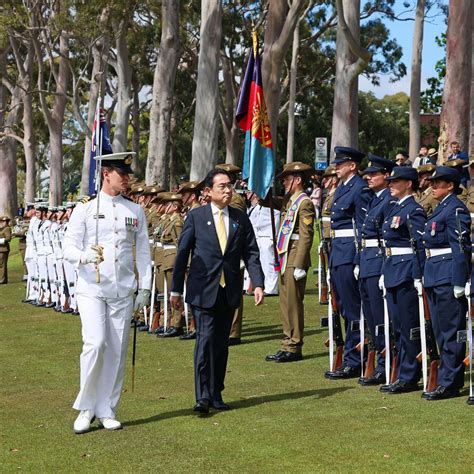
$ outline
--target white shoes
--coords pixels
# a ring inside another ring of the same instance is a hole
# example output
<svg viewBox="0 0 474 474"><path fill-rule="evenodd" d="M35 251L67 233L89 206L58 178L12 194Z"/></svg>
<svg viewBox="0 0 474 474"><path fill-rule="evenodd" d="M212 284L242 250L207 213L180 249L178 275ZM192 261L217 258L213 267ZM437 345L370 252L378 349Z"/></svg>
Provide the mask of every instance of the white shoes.
<svg viewBox="0 0 474 474"><path fill-rule="evenodd" d="M76 434L82 434L90 431L91 424L95 417L93 410L83 410L75 420L73 429Z"/></svg>
<svg viewBox="0 0 474 474"><path fill-rule="evenodd" d="M107 417L103 418L99 418L99 425L101 425L104 429L111 430L117 430L122 429L122 424L117 420L114 418Z"/></svg>

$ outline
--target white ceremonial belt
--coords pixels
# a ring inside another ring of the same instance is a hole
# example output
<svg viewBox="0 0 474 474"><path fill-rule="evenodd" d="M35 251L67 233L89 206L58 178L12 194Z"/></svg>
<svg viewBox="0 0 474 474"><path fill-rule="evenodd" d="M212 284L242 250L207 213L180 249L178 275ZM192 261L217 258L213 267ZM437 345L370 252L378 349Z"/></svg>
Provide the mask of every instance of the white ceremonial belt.
<svg viewBox="0 0 474 474"><path fill-rule="evenodd" d="M162 248L163 246L160 242L156 242L155 245L156 248Z"/></svg>
<svg viewBox="0 0 474 474"><path fill-rule="evenodd" d="M321 217L321 221L324 222L330 222L331 220L332 219L328 216L323 216L325 217Z"/></svg>
<svg viewBox="0 0 474 474"><path fill-rule="evenodd" d="M425 249L426 256L427 258L450 254L452 253L452 249L450 248L438 248L434 249Z"/></svg>
<svg viewBox="0 0 474 474"><path fill-rule="evenodd" d="M297 234L292 234L290 238L290 240L299 240L299 235Z"/></svg>
<svg viewBox="0 0 474 474"><path fill-rule="evenodd" d="M164 250L175 249L176 249L176 245L168 244L162 244Z"/></svg>
<svg viewBox="0 0 474 474"><path fill-rule="evenodd" d="M470 215L471 218L474 219L474 212L471 212Z"/></svg>
<svg viewBox="0 0 474 474"><path fill-rule="evenodd" d="M362 247L365 248L372 248L379 247L379 241L376 239L362 239Z"/></svg>
<svg viewBox="0 0 474 474"><path fill-rule="evenodd" d="M355 236L354 231L353 229L345 229L341 230L331 230L331 237L334 238L354 237Z"/></svg>
<svg viewBox="0 0 474 474"><path fill-rule="evenodd" d="M400 255L406 255L413 254L413 251L411 247L387 247L386 250L386 254L388 257Z"/></svg>

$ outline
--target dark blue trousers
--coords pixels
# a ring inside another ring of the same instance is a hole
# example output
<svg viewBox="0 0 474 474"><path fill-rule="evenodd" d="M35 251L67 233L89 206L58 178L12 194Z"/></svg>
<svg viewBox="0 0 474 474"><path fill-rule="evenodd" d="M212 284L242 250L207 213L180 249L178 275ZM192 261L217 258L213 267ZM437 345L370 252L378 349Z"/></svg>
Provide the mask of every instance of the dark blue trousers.
<svg viewBox="0 0 474 474"><path fill-rule="evenodd" d="M354 367L360 368L360 354L356 348L360 341L360 332L351 330L351 322L360 320L361 298L360 299L359 285L353 274L354 266L350 263L331 268L331 279L336 295L336 299L339 310L343 317L345 322L345 342L343 366Z"/></svg>
<svg viewBox="0 0 474 474"><path fill-rule="evenodd" d="M205 400L221 400L221 392L223 391L228 357L228 341L235 309L228 306L225 290L220 286L215 304L212 308L204 308L196 306L192 306L196 327L196 341L194 359L195 389L196 401Z"/></svg>
<svg viewBox="0 0 474 474"><path fill-rule="evenodd" d="M454 297L452 285L441 285L439 286L426 289L430 310L433 328L440 355L440 364L438 374L438 385L442 385L448 387L456 389L462 388L464 384L464 375L465 367L463 361L466 349L466 344L457 343L457 331L466 329L467 298L463 297L458 299Z"/></svg>
<svg viewBox="0 0 474 474"><path fill-rule="evenodd" d="M379 288L378 283L381 276L374 276L360 279L360 290L364 315L365 320L373 339L375 347L377 351L377 361L376 372L384 373L385 369L385 359L382 354L382 352L385 346L384 334L382 332L379 336L375 336L376 332L375 331L377 325L384 325L383 299L382 292Z"/></svg>
<svg viewBox="0 0 474 474"><path fill-rule="evenodd" d="M412 328L416 328L420 327L417 290L414 287L413 281L409 281L392 288L387 288L387 303L390 317L393 327L398 354L398 379L404 382L415 383L419 381L421 374L421 366L417 359L421 349L420 340L410 341L410 332Z"/></svg>

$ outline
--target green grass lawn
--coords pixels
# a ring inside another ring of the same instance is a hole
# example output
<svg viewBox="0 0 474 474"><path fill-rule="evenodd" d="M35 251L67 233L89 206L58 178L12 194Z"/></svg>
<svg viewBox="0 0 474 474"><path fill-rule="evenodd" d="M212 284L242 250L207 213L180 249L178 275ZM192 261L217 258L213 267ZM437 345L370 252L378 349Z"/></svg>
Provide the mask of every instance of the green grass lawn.
<svg viewBox="0 0 474 474"><path fill-rule="evenodd" d="M0 471L63 472L91 471L108 472L156 471L161 472L392 472L472 472L474 460L473 424L474 408L466 405L466 397L446 401L428 402L420 399L420 392L401 395L383 395L375 388L361 387L355 381L328 381L323 376L329 362L323 342L327 331L320 329L320 317L326 309L318 305L314 275L309 283L306 299L306 334L303 361L289 364L266 363L263 356L278 350L281 333L278 298L268 298L263 307L255 308L248 297L245 301L243 345L231 347L224 399L235 409L200 418L191 412L194 402L192 341L164 340L139 332L135 393L130 390L130 358L118 417L124 424L124 430L116 432L98 430L79 436L73 433L72 426L76 413L71 407L78 390L81 339L79 318L20 303L25 293L19 256L14 248L10 262L10 284L0 286Z"/></svg>

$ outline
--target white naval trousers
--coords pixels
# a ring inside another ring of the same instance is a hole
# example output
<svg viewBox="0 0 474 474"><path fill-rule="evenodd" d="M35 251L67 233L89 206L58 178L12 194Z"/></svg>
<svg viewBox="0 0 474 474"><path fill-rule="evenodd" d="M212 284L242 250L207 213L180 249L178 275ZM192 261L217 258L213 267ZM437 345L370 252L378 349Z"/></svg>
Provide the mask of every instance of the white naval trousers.
<svg viewBox="0 0 474 474"><path fill-rule="evenodd" d="M37 272L37 264L35 260L29 258L25 260L25 264L27 268L28 276L27 285L26 300L38 300L38 292L37 281L38 277Z"/></svg>
<svg viewBox="0 0 474 474"><path fill-rule="evenodd" d="M78 410L93 410L97 418L114 417L119 400L124 380L124 374L133 305L133 296L114 298L91 297L84 294L78 294L77 297L82 325L83 348L80 358L80 390L73 407Z"/></svg>
<svg viewBox="0 0 474 474"><path fill-rule="evenodd" d="M69 300L69 305L73 310L77 310L76 282L77 278L75 269L73 265L69 262L63 258L63 266L65 274L67 286L68 286Z"/></svg>
<svg viewBox="0 0 474 474"><path fill-rule="evenodd" d="M49 279L48 272L47 255L38 255L38 263L39 285L39 297L43 303L48 303L50 298Z"/></svg>
<svg viewBox="0 0 474 474"><path fill-rule="evenodd" d="M275 271L274 266L274 260L273 241L270 236L261 236L256 238L259 249L261 265L264 275L265 294L278 294L278 272Z"/></svg>
<svg viewBox="0 0 474 474"><path fill-rule="evenodd" d="M56 304L58 301L58 282L56 272L56 259L54 254L47 254L47 262L49 281L50 293L51 301Z"/></svg>

